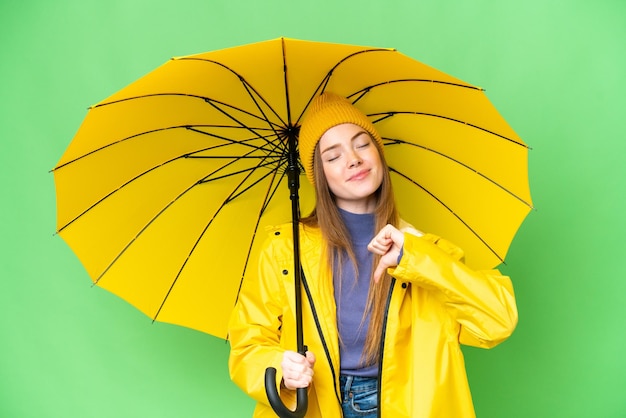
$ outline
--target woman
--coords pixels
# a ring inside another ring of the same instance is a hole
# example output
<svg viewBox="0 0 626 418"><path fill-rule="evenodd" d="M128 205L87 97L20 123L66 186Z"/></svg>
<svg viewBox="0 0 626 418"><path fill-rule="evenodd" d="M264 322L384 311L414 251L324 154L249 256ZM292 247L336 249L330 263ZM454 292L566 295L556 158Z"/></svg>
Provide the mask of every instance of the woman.
<svg viewBox="0 0 626 418"><path fill-rule="evenodd" d="M254 417L275 417L267 401L264 386L264 374L267 367L276 367L281 399L289 408L295 408L295 388L308 387L309 401L307 417L474 417L474 413L460 344L489 348L506 339L517 325L517 312L511 281L496 271L472 271L462 263L462 251L441 238L417 231L399 219L395 206L389 172L384 157L382 139L369 119L344 98L325 92L312 103L302 124L299 140L300 156L308 178L316 188L316 209L300 224L300 246L304 276L303 317L304 340L308 347L306 357L294 352L295 332L291 225L282 225L272 230L260 256L257 280L246 280L231 319L229 332L231 347L229 366L232 379L258 402Z"/></svg>

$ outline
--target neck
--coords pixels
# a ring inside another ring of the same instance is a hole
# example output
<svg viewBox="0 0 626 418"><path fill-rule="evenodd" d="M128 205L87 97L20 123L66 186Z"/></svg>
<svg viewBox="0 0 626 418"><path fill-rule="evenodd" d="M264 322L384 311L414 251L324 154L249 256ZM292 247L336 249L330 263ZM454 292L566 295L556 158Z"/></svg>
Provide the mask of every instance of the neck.
<svg viewBox="0 0 626 418"><path fill-rule="evenodd" d="M364 200L360 201L347 201L343 200L341 201L337 200L336 204L339 209L352 213L357 214L361 214L374 213L376 206L376 200L373 195L368 198Z"/></svg>

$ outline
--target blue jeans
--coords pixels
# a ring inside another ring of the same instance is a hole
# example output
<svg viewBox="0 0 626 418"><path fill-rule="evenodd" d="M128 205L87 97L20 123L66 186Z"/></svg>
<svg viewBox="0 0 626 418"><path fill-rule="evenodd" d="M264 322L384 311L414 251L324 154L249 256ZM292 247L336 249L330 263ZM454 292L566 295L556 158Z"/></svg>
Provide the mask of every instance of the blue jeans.
<svg viewBox="0 0 626 418"><path fill-rule="evenodd" d="M378 404L377 378L340 375L340 385L342 402L343 418L377 418Z"/></svg>

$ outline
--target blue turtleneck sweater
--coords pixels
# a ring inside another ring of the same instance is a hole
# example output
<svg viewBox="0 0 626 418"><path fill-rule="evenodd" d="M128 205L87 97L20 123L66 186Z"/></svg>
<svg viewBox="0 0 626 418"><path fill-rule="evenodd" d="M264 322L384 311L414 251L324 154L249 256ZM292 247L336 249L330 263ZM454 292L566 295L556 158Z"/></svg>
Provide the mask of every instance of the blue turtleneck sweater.
<svg viewBox="0 0 626 418"><path fill-rule="evenodd" d="M343 258L342 266L335 265L334 280L335 299L337 306L337 319L340 342L341 374L372 377L378 374L378 365L362 367L362 354L370 319L369 312L364 320L363 315L367 302L372 264L372 255L367 249L368 244L374 236L375 221L374 214L354 214L340 209L341 215L351 236L352 243L358 265L358 277L356 277L354 266L346 254Z"/></svg>

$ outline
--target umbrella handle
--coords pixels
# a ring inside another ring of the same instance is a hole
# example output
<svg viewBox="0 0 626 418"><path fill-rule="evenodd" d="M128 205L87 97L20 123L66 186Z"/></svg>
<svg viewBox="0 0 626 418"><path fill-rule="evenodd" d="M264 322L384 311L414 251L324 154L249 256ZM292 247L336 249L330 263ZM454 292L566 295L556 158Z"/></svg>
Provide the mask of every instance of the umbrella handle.
<svg viewBox="0 0 626 418"><path fill-rule="evenodd" d="M270 404L278 416L282 418L300 418L304 417L308 406L308 399L307 388L298 388L296 392L297 401L295 410L293 411L287 408L280 397L276 385L276 369L272 367L267 367L265 374L265 383L266 393Z"/></svg>

